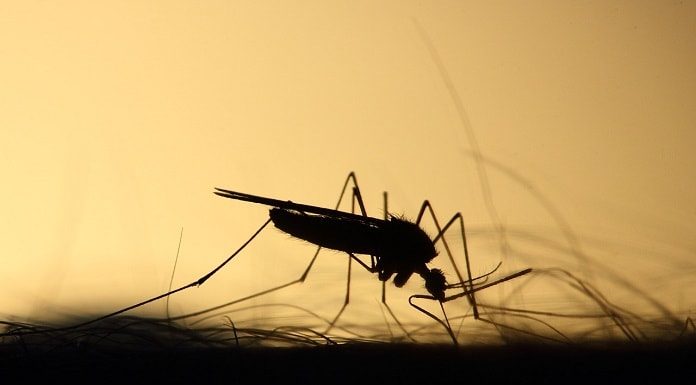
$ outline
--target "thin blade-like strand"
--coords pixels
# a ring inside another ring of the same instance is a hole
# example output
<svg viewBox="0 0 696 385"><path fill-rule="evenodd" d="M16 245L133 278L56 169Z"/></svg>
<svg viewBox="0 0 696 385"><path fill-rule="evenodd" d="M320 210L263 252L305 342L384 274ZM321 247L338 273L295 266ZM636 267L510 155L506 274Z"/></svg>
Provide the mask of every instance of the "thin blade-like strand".
<svg viewBox="0 0 696 385"><path fill-rule="evenodd" d="M231 199L239 200L262 204L283 209L329 216L335 218L344 218L378 225L384 223L384 220L326 208L302 204L271 198L258 196L219 188L215 188L214 193L219 196Z"/></svg>

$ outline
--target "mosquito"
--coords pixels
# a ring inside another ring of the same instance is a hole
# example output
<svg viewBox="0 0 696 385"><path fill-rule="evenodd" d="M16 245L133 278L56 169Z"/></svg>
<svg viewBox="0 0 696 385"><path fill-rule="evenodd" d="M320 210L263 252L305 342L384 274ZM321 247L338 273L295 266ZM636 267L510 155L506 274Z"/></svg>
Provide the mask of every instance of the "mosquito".
<svg viewBox="0 0 696 385"><path fill-rule="evenodd" d="M415 308L442 324L456 344L456 337L453 333L442 304L461 297L466 296L472 306L474 318L479 319L474 292L529 273L532 269L527 269L487 284L473 283L486 278L498 268L482 276L473 278L471 274L463 216L458 212L442 227L439 222L429 201L424 201L415 222L389 214L387 208L387 192L383 193L384 201L384 219L378 219L367 215L361 192L354 172L350 172L345 181L335 209L326 208L216 188L214 192L218 196L270 206L269 218L280 231L318 246L316 252L300 278L287 284L259 293L264 294L305 280L322 248L345 252L349 257L346 295L343 305L325 332L333 327L349 303L351 273L350 262L354 261L371 273L375 274L382 283L382 302L395 320L403 328L387 304L384 283L393 278L395 287L403 287L415 273L422 278L428 295L412 295L408 302ZM463 277L458 268L444 234L454 223L459 223L465 256L467 279ZM435 245L438 240L442 243L458 278L457 283L448 283L442 270L428 267L438 254ZM428 299L438 301L445 318L444 322L431 313L414 303L413 299ZM433 239L419 226L427 210L439 232ZM352 187L351 213L338 210L350 183ZM360 259L357 255L370 255L369 264ZM356 202L361 214L354 213ZM446 295L453 290L457 290L456 294Z"/></svg>
<svg viewBox="0 0 696 385"><path fill-rule="evenodd" d="M424 281L428 295L418 294L410 296L408 304L443 325L456 346L457 339L450 325L442 304L466 296L473 308L474 319L478 319L479 315L474 293L481 290L529 273L533 269L526 269L491 282L478 282L495 272L500 265L487 274L473 278L471 274L464 223L461 213L456 213L445 225L441 226L429 201L424 200L415 223L387 213L387 192L383 193L384 201L384 219L377 219L367 215L355 173L351 171L345 181L335 209L331 209L285 201L217 188L214 193L222 197L272 206L269 218L234 252L215 268L200 278L186 285L89 321L61 328L37 328L0 333L0 337L13 335L17 336L77 329L118 315L193 287L201 286L239 254L272 222L279 229L293 236L317 245L314 255L302 275L297 279L189 316L243 302L305 281L322 247L344 252L349 255L346 293L343 305L324 333L332 329L349 303L351 268L351 262L355 261L371 273L376 273L382 284L382 303L404 332L408 333L391 310L386 299L385 282L393 277L394 284L398 287L403 286L413 274L418 274ZM459 224L463 245L467 274L466 281L460 272L444 235L455 223ZM438 254L435 247L436 242L441 242L457 276L457 283L448 284L441 269L427 267ZM445 318L445 322L412 301L416 299L434 300L438 302ZM420 225L427 210L438 232L434 238L430 238ZM338 210L348 187L352 181L352 201L350 213ZM370 264L363 262L357 255L370 255ZM360 210L360 215L354 213L356 202Z"/></svg>
<svg viewBox="0 0 696 385"><path fill-rule="evenodd" d="M426 290L439 300L444 299L447 284L443 272L437 268L429 269L426 264L438 255L431 238L416 224L392 215L386 220L330 209L285 201L217 188L214 194L227 198L263 204L274 207L269 210L270 219L278 229L292 236L309 242L321 247L344 252L370 272L378 274L379 280L387 281L394 275L394 285L401 288L415 272L424 279ZM354 255L361 254L372 256L370 266ZM355 194L362 211L364 206L359 194Z"/></svg>

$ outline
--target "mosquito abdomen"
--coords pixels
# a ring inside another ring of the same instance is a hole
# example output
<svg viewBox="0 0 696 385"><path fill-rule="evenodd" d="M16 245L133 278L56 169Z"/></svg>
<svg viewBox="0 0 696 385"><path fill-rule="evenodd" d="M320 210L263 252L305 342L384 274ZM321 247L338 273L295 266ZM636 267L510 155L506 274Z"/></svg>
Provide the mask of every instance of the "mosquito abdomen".
<svg viewBox="0 0 696 385"><path fill-rule="evenodd" d="M379 255L383 252L381 250L380 228L373 223L366 221L312 214L277 208L272 208L269 216L277 228L293 236L326 248L357 254Z"/></svg>

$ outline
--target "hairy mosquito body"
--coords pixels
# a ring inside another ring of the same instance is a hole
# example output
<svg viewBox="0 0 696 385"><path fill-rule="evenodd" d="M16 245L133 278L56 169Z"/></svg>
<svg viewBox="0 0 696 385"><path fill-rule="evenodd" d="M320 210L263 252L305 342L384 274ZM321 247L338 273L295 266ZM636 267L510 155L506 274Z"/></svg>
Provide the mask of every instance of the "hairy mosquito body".
<svg viewBox="0 0 696 385"><path fill-rule="evenodd" d="M294 237L305 240L318 246L347 253L369 271L377 274L380 281L387 281L394 275L393 283L398 287L402 287L415 272L424 279L426 288L431 295L439 300L444 299L446 283L443 273L438 269L429 269L426 265L438 255L433 241L417 224L392 216L387 219L380 219L334 210L231 191L217 188L216 194L223 197L274 206L269 212L271 220L278 229ZM369 266L356 257L355 253L372 256Z"/></svg>
<svg viewBox="0 0 696 385"><path fill-rule="evenodd" d="M424 201L414 223L387 213L387 192L383 193L385 215L383 219L372 218L367 214L355 173L350 172L345 180L337 203L334 209L308 205L216 188L215 194L226 198L271 206L266 224L273 222L278 229L290 235L318 246L316 252L302 275L297 279L252 296L254 297L298 283L304 282L322 247L348 253L347 285L344 303L327 328L327 332L334 326L349 302L351 274L350 262L355 261L371 273L375 273L382 282L382 303L408 336L407 331L399 322L387 303L384 283L393 277L394 286L402 287L415 272L424 280L428 295L416 294L409 297L409 304L416 309L439 323L446 329L453 342L457 345L457 338L447 318L443 304L463 297L467 298L472 307L474 319L479 318L475 295L477 291L487 288L529 273L531 268L488 283L488 276L498 269L478 277L472 277L466 242L466 234L462 214L456 213L442 227L429 201ZM464 261L466 265L466 278L460 270L444 235L453 225L459 228L463 247ZM439 269L426 266L438 255L435 246L439 241L455 274L455 283L447 283L443 272ZM444 321L413 301L422 299L438 301L444 316ZM427 215L438 231L433 239L421 228L421 223ZM342 211L338 209L351 183L351 212ZM369 264L362 261L356 254L370 255ZM356 202L361 214L355 214Z"/></svg>

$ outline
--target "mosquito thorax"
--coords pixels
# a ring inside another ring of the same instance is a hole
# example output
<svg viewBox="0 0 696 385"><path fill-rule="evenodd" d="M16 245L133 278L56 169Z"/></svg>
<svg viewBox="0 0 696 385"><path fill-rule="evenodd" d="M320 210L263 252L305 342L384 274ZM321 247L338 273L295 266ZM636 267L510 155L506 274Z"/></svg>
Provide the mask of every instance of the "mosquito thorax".
<svg viewBox="0 0 696 385"><path fill-rule="evenodd" d="M386 251L384 256L393 256L399 258L404 263L415 267L429 262L438 255L433 242L429 235L415 223L397 217L391 216L389 221L389 225L385 228Z"/></svg>

